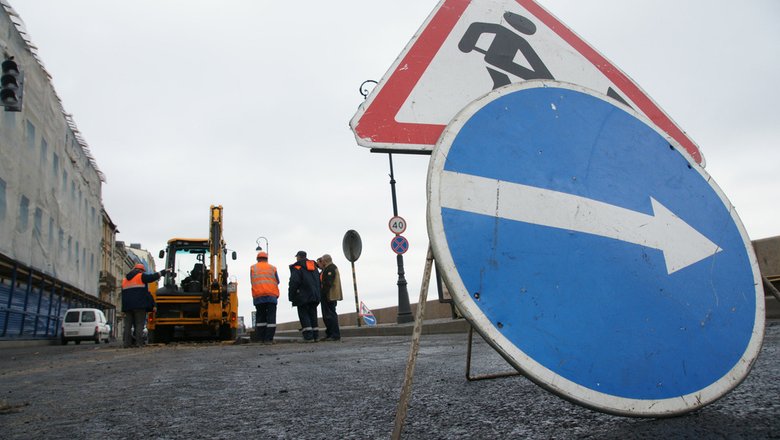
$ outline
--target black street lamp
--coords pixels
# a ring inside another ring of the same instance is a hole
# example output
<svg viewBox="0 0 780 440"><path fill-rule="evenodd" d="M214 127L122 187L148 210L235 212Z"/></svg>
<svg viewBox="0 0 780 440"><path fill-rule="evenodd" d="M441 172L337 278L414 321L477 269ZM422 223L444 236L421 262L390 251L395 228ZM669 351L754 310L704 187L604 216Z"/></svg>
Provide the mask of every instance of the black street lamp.
<svg viewBox="0 0 780 440"><path fill-rule="evenodd" d="M414 317L411 312L409 298L405 276L403 258L403 254L397 254L397 263L398 279L397 283L398 289L398 298L397 323L405 323L414 322ZM398 216L398 212L395 185L392 157L392 153L388 153L390 169L390 178L393 212L394 217Z"/></svg>
<svg viewBox="0 0 780 440"><path fill-rule="evenodd" d="M407 283L405 276L403 258L403 254L397 254L396 258L397 262L398 279L397 283L398 289L398 298L397 323L406 323L414 321L414 317L411 312L407 287ZM397 203L393 168L392 153L388 153L390 168L390 182L394 217L398 215ZM370 85L376 86L378 82L373 80L366 80L360 86L359 91L365 100L373 89Z"/></svg>

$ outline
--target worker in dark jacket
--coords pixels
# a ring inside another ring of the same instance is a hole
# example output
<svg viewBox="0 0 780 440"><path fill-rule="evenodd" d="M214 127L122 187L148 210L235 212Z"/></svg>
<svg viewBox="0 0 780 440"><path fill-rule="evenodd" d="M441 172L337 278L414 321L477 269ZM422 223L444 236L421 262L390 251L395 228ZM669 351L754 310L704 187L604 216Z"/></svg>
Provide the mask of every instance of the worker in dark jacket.
<svg viewBox="0 0 780 440"><path fill-rule="evenodd" d="M138 347L143 346L143 330L146 319L146 314L154 309L156 303L148 289L148 284L156 281L170 270L166 269L159 272L153 273L144 273L145 268L143 264L138 263L134 267L122 280L122 310L124 314L123 322L124 326L123 333L123 344L125 348L131 347L131 328L134 328L135 342Z"/></svg>
<svg viewBox="0 0 780 440"><path fill-rule="evenodd" d="M320 284L319 273L315 262L307 259L307 253L304 251L299 251L296 255L296 263L289 266L291 274L288 286L289 299L297 309L304 340L308 342L316 342L319 336L318 330L317 313L317 308L320 298Z"/></svg>

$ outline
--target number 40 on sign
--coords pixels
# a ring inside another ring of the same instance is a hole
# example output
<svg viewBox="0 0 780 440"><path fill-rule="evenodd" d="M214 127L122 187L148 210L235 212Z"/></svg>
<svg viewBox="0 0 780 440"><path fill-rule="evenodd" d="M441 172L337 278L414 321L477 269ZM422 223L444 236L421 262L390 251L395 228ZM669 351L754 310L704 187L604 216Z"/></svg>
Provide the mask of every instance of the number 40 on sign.
<svg viewBox="0 0 780 440"><path fill-rule="evenodd" d="M399 235L405 232L407 226L406 222L402 217L398 216L393 216L390 220L388 224L390 231L397 235Z"/></svg>

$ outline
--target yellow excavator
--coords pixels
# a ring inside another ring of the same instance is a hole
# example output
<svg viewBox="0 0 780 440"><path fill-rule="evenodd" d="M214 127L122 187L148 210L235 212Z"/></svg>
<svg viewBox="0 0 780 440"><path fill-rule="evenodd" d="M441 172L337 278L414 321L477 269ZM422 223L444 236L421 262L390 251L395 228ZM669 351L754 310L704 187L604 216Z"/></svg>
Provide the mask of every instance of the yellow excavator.
<svg viewBox="0 0 780 440"><path fill-rule="evenodd" d="M159 257L165 260L165 267L174 270L165 275L163 283L153 295L156 302L156 310L148 315L147 325L150 342L155 343L202 338L229 340L236 338L238 326L238 307L237 284L234 277L230 281L226 259L228 250L223 238L223 227L222 206L211 205L210 210L209 238L173 238L168 241L166 250L160 250ZM236 260L236 253L232 251L232 259Z"/></svg>

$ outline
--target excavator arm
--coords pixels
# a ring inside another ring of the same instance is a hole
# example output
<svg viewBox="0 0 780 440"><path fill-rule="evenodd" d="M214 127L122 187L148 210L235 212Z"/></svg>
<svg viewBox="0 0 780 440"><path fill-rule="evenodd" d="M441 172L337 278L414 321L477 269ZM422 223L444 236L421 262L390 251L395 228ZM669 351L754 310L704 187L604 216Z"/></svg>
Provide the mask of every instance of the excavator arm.
<svg viewBox="0 0 780 440"><path fill-rule="evenodd" d="M209 279L210 302L218 302L222 301L221 293L222 287L225 283L223 271L224 263L224 242L222 234L223 225L222 210L222 206L212 206L210 210L211 213L210 224L209 249L210 253L210 281Z"/></svg>

